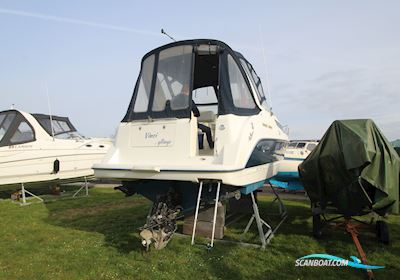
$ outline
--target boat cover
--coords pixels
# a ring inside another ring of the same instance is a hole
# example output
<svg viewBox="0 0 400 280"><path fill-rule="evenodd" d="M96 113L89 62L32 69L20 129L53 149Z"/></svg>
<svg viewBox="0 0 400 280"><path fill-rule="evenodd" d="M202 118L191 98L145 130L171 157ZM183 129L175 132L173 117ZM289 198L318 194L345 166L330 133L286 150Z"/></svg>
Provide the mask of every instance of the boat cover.
<svg viewBox="0 0 400 280"><path fill-rule="evenodd" d="M303 162L299 167L299 172L305 188L312 203L320 204L322 209L331 204L346 216L361 215L365 210L374 211L383 216L397 201L394 208L398 207L399 187L399 157L391 145L372 120L366 119L359 120L338 120L333 122L324 135L319 144ZM396 213L398 210L393 209Z"/></svg>

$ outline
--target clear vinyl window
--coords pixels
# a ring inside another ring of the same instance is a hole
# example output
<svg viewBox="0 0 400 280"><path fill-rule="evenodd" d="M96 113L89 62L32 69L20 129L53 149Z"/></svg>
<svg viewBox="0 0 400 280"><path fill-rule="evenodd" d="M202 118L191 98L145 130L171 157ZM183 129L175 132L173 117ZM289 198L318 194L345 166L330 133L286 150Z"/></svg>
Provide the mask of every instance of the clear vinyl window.
<svg viewBox="0 0 400 280"><path fill-rule="evenodd" d="M177 46L160 52L159 57L156 80L153 104L152 105L152 112L158 112L172 110L178 110L189 108L190 85L192 73L192 61L193 53L192 55L193 47L191 46Z"/></svg>
<svg viewBox="0 0 400 280"><path fill-rule="evenodd" d="M243 59L240 59L240 61L247 74L249 75L251 79L251 83L252 83L256 90L257 95L261 104L265 109L269 111L270 107L266 99L264 91L262 86L261 79L259 78L251 64Z"/></svg>
<svg viewBox="0 0 400 280"><path fill-rule="evenodd" d="M0 115L0 142L3 139L10 126L14 119L16 115L16 113L14 112L10 112L8 113L4 113Z"/></svg>
<svg viewBox="0 0 400 280"><path fill-rule="evenodd" d="M232 56L228 54L228 66L230 85L234 106L238 108L250 109L254 109L256 106L253 99L250 91L238 66Z"/></svg>
<svg viewBox="0 0 400 280"><path fill-rule="evenodd" d="M146 112L148 108L149 101L151 88L152 78L154 65L155 55L152 55L146 59L143 63L143 67L140 76L140 80L136 99L134 108L134 112L138 113L139 112Z"/></svg>
<svg viewBox="0 0 400 280"><path fill-rule="evenodd" d="M10 142L14 144L20 143L24 143L29 142L34 140L34 133L32 129L27 123L23 121L19 125L13 136L11 137Z"/></svg>

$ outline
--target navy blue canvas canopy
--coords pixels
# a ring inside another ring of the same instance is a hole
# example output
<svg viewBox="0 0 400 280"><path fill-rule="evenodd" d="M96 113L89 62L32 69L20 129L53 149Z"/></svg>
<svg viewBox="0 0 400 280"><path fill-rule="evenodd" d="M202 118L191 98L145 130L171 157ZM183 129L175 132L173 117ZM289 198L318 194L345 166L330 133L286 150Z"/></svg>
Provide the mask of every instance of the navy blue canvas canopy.
<svg viewBox="0 0 400 280"><path fill-rule="evenodd" d="M260 109L254 99L259 98L259 103L263 104L267 102L260 81L251 65L241 54L234 51L227 45L221 41L205 39L198 39L171 43L153 50L144 56L141 63L141 69L128 110L122 122L137 120L160 118L190 118L192 109L191 96L193 90L209 87L213 88L217 102L213 105L218 105L218 115L230 114L241 115L254 115L259 113ZM182 104L182 97L180 102L176 102L176 97L182 93L187 86L188 96Z"/></svg>

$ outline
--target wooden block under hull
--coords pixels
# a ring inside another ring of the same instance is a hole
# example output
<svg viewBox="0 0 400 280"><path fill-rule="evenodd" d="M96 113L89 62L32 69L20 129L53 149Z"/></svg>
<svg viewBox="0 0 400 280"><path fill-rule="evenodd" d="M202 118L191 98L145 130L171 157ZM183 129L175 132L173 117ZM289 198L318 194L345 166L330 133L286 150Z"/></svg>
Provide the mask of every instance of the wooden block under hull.
<svg viewBox="0 0 400 280"><path fill-rule="evenodd" d="M196 236L200 236L204 237L211 238L212 233L212 229L213 223L211 222L198 221L197 223L196 230ZM224 236L224 226L220 224L216 224L215 231L215 239L222 239ZM183 234L190 235L192 234L193 230L193 222L191 223L187 223L185 222L183 226Z"/></svg>
<svg viewBox="0 0 400 280"><path fill-rule="evenodd" d="M196 229L196 235L199 236L211 238L212 232L213 221L214 213L214 206L209 208L201 211L199 211L197 224ZM222 239L224 235L224 231L226 211L226 207L222 203L218 203L216 220L215 233L215 239ZM188 216L184 218L183 232L184 234L191 235L193 230L194 215Z"/></svg>

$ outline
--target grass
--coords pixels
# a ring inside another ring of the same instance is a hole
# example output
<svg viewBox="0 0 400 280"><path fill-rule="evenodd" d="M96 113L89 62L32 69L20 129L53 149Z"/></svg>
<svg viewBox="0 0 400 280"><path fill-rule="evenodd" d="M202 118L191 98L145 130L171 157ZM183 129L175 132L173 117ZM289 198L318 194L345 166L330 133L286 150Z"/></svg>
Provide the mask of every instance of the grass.
<svg viewBox="0 0 400 280"><path fill-rule="evenodd" d="M328 253L348 259L351 254L357 256L357 252L349 236L342 231L325 231L323 240L317 241L311 237L311 225L310 210L307 202L299 201L285 200L289 216L265 251L231 244L217 243L214 250L208 251L202 246L190 246L190 237L175 236L164 250L144 252L141 246L137 228L144 224L150 203L142 197L136 196L125 198L122 194L111 189L91 189L90 197L71 200L58 200L43 204L35 204L23 207L13 204L8 200L0 201L0 279L251 279L366 279L365 271L346 267L295 267L295 260L302 256L313 253ZM370 263L376 265L385 265L384 269L374 271L376 279L397 279L400 268L400 216L390 216L388 221L390 225L392 243L388 246L378 243L373 234L361 233L360 240ZM236 240L247 221L242 221L227 230L227 238ZM261 213L268 211L270 207L270 197L260 197ZM248 238L256 240L257 229L253 227Z"/></svg>

